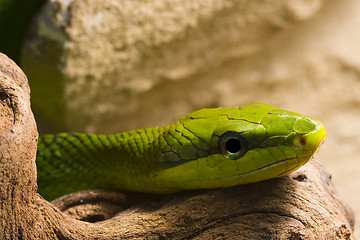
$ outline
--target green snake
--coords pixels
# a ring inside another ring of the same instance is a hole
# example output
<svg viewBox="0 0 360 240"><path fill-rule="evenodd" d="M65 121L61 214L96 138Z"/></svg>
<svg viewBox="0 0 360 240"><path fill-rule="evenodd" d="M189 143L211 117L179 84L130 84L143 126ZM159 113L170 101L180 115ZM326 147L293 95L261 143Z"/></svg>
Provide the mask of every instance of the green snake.
<svg viewBox="0 0 360 240"><path fill-rule="evenodd" d="M111 135L101 135L78 133L64 133L40 136L38 143L37 161L38 175L38 191L45 198L49 200L77 191L89 189L104 189L120 191L164 194L187 190L221 188L256 182L289 174L305 164L314 155L326 134L324 127L319 121L299 114L284 110L263 103L256 103L234 108L218 108L202 109L189 114L169 126L142 129Z"/></svg>

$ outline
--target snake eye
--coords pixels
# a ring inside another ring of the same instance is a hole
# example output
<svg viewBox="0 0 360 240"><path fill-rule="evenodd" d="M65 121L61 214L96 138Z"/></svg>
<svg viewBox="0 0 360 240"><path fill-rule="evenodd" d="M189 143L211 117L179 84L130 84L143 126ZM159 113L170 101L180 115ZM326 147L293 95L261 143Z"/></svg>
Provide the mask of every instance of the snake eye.
<svg viewBox="0 0 360 240"><path fill-rule="evenodd" d="M221 154L225 157L232 160L238 159L246 153L248 149L248 145L246 139L243 137L237 132L235 132L229 131L220 136L219 147Z"/></svg>

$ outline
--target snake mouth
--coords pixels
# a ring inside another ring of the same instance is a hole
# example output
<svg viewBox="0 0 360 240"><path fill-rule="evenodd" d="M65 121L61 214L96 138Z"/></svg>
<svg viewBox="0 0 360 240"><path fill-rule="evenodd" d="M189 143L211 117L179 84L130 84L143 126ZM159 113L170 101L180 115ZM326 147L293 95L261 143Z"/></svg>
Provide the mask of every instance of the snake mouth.
<svg viewBox="0 0 360 240"><path fill-rule="evenodd" d="M279 165L285 163L285 164L292 160L297 160L298 164L292 167L288 168L284 171L276 175L272 176L272 178L275 178L283 176L288 174L294 171L302 166L313 157L313 153L308 155L300 157L288 158L280 160L264 166L258 168L251 171L231 176L227 176L222 178L217 178L217 180L226 179L231 179L235 178L244 177L248 175L251 176L257 172L269 170L274 167Z"/></svg>

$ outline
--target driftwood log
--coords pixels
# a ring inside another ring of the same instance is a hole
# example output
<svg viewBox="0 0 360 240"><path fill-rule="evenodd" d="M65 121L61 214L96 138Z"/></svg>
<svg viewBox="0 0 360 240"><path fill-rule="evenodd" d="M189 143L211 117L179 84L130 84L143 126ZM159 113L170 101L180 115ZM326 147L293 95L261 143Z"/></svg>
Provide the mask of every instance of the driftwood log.
<svg viewBox="0 0 360 240"><path fill-rule="evenodd" d="M339 199L331 182L331 177L318 162L313 161L295 172L287 176L258 183L225 189L186 192L170 195L125 194L103 191L88 191L69 195L49 203L36 193L36 171L35 158L38 133L30 106L30 92L26 76L13 62L4 55L0 54L0 211L0 239L352 239L354 220L353 212Z"/></svg>

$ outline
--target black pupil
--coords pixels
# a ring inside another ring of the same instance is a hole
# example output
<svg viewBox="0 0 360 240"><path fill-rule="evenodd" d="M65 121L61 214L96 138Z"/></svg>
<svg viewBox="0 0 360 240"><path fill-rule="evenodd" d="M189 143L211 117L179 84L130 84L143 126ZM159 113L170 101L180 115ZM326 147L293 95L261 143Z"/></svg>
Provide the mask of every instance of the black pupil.
<svg viewBox="0 0 360 240"><path fill-rule="evenodd" d="M232 153L236 153L240 151L241 150L241 146L240 142L236 139L235 138L231 138L226 141L226 148L228 152Z"/></svg>

